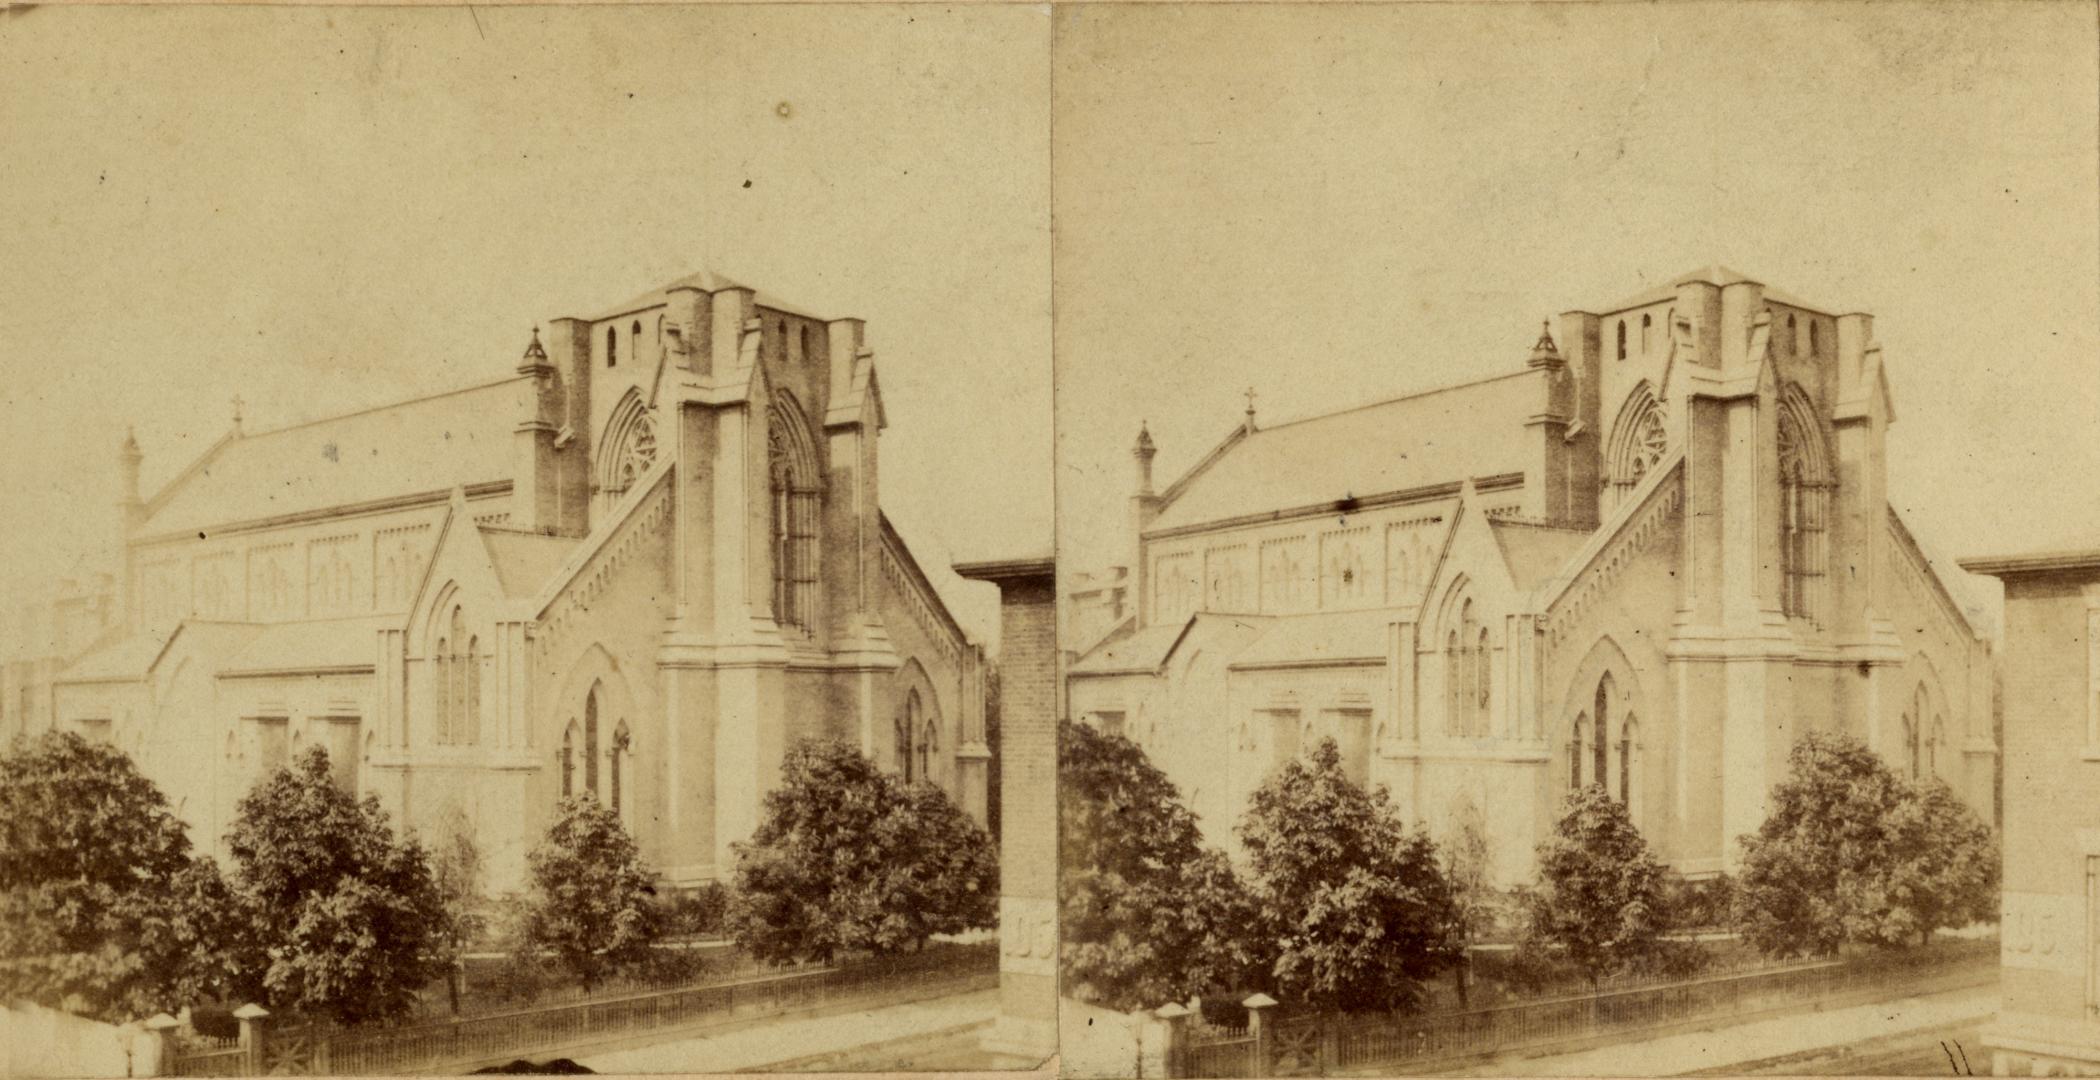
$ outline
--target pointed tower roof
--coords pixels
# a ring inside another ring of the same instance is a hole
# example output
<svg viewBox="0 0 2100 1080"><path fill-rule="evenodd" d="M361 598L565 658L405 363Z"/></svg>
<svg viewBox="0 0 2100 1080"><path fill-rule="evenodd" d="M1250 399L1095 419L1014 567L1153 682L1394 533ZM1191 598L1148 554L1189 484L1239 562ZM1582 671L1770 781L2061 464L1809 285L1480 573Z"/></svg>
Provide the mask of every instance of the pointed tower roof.
<svg viewBox="0 0 2100 1080"><path fill-rule="evenodd" d="M1541 333L1534 345L1528 363L1530 367L1541 367L1558 366L1563 363L1563 359L1550 333L1550 324L1543 320Z"/></svg>

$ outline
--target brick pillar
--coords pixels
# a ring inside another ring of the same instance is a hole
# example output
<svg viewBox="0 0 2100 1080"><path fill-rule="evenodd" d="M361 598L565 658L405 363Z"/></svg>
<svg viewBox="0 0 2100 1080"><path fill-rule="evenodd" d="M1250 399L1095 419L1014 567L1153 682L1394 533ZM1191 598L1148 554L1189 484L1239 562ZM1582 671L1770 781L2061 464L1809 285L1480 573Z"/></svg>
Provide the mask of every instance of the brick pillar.
<svg viewBox="0 0 2100 1080"><path fill-rule="evenodd" d="M987 1049L1040 1062L1055 1053L1057 1036L1056 778L1059 669L1055 625L1056 597L1054 561L1045 558L956 565L955 571L963 577L996 583L1002 590L1002 652L1000 899L1000 1015L986 1043Z"/></svg>
<svg viewBox="0 0 2100 1080"><path fill-rule="evenodd" d="M264 1048L266 1036L266 1021L270 1013L260 1005L251 1002L240 1007L232 1014L239 1022L239 1044L244 1051L244 1075L266 1075Z"/></svg>

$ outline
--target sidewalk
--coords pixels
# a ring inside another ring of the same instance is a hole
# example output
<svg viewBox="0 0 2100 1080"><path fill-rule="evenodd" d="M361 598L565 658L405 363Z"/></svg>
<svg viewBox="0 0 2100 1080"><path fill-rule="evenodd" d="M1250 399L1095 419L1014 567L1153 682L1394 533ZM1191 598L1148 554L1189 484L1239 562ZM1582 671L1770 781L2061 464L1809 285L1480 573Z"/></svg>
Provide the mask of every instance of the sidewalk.
<svg viewBox="0 0 2100 1080"><path fill-rule="evenodd" d="M816 1015L797 1016L700 1034L646 1046L578 1055L575 1060L599 1073L720 1073L760 1069L774 1064L847 1051L868 1045L937 1034L970 1025L989 1024L997 1014L997 990L985 990L913 1003Z"/></svg>
<svg viewBox="0 0 2100 1080"><path fill-rule="evenodd" d="M1994 1013L1999 998L1996 983L1933 995L1909 997L1825 1011L1811 1009L1747 1023L1637 1041L1575 1053L1540 1057L1513 1056L1458 1071L1456 1075L1485 1076L1667 1076L1766 1060L1924 1029L1979 1021Z"/></svg>

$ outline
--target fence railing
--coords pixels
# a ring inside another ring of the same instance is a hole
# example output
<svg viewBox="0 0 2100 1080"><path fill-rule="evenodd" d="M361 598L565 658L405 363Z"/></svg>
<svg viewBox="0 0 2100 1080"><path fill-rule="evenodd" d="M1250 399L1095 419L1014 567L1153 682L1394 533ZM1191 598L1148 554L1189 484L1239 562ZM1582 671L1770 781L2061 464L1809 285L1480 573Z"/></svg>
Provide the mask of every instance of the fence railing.
<svg viewBox="0 0 2100 1080"><path fill-rule="evenodd" d="M1312 1076L1382 1069L1420 1069L1458 1059L1541 1048L1727 1015L1745 1015L1877 989L1899 987L1907 993L1928 993L1987 981L1997 962L1996 941L1958 942L1917 952L1811 962L1707 976L1657 985L1408 1017L1345 1018L1315 1015L1275 1017L1255 1014L1246 1035L1193 1025L1181 1034L1170 1067L1175 1075L1189 1077Z"/></svg>
<svg viewBox="0 0 2100 1080"><path fill-rule="evenodd" d="M901 1003L996 985L996 945L974 945L774 975L414 1026L330 1029L313 1025L274 1029L254 1023L247 1040L230 1050L209 1047L177 1054L174 1071L181 1076L230 1076L254 1072L358 1075L395 1074L507 1057L527 1057L664 1030L674 1030L861 1002Z"/></svg>

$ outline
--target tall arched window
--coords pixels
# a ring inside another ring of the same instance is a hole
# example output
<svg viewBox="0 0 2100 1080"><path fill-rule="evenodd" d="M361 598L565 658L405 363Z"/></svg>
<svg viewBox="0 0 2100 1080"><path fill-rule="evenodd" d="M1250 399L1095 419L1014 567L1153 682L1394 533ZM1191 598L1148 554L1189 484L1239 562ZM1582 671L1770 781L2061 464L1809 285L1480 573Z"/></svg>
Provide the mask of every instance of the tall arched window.
<svg viewBox="0 0 2100 1080"><path fill-rule="evenodd" d="M463 745L477 745L481 712L480 669L480 656L478 652L478 637L469 637L465 661L466 670L464 704L459 723L455 731L457 742Z"/></svg>
<svg viewBox="0 0 2100 1080"><path fill-rule="evenodd" d="M452 710L452 664L450 656L450 638L440 637L437 642L433 662L433 676L436 687L437 704L432 736L440 745L450 743L449 720Z"/></svg>
<svg viewBox="0 0 2100 1080"><path fill-rule="evenodd" d="M1569 786L1571 792L1578 790L1583 786L1583 776L1591 721L1587 712L1578 714L1571 731L1569 742Z"/></svg>
<svg viewBox="0 0 2100 1080"><path fill-rule="evenodd" d="M1465 665L1461 640L1458 629L1454 628L1447 633L1446 653L1446 697L1445 734L1454 737L1462 735L1461 708Z"/></svg>
<svg viewBox="0 0 2100 1080"><path fill-rule="evenodd" d="M595 796L599 791L599 710L597 689L595 685L586 696L583 732L584 788Z"/></svg>
<svg viewBox="0 0 2100 1080"><path fill-rule="evenodd" d="M915 755L914 744L918 734L922 710L921 702L917 689L907 691L903 710L896 720L894 734L897 770L908 784L915 779Z"/></svg>
<svg viewBox="0 0 2100 1080"><path fill-rule="evenodd" d="M1635 807L1634 796L1636 791L1639 765L1638 725L1635 717L1629 711L1621 722L1618 747L1619 757L1618 800L1631 811Z"/></svg>
<svg viewBox="0 0 2100 1080"><path fill-rule="evenodd" d="M559 755L559 762L561 781L561 794L564 799L575 795L575 760L578 729L576 722L572 719L564 730Z"/></svg>
<svg viewBox="0 0 2100 1080"><path fill-rule="evenodd" d="M639 320L634 320L630 329L630 347L637 360L641 359L642 328Z"/></svg>
<svg viewBox="0 0 2100 1080"><path fill-rule="evenodd" d="M931 718L927 717L922 723L916 749L919 756L917 775L920 780L932 781L934 775L934 765L938 751L938 732Z"/></svg>
<svg viewBox="0 0 2100 1080"><path fill-rule="evenodd" d="M1622 319L1618 321L1616 332L1616 353L1617 359L1622 361L1628 358L1628 335L1626 321Z"/></svg>
<svg viewBox="0 0 2100 1080"><path fill-rule="evenodd" d="M607 330L606 345L606 366L610 368L617 365L617 328L609 326Z"/></svg>
<svg viewBox="0 0 2100 1080"><path fill-rule="evenodd" d="M1643 355L1649 354L1651 347L1652 314L1643 313L1641 320L1641 328L1640 347Z"/></svg>
<svg viewBox="0 0 2100 1080"><path fill-rule="evenodd" d="M626 760L631 751L632 741L629 727L624 719L616 725L608 755L609 791L609 807L618 815L625 817L625 804L623 800L623 778L626 772Z"/></svg>
<svg viewBox="0 0 2100 1080"><path fill-rule="evenodd" d="M1783 393L1778 410L1777 434L1781 496L1779 551L1781 570L1781 608L1787 616L1815 622L1818 618L1827 551L1827 508L1831 486L1827 457L1812 407L1798 387L1789 386Z"/></svg>
<svg viewBox="0 0 2100 1080"><path fill-rule="evenodd" d="M1589 783L1607 784L1609 775L1610 753L1608 734L1611 730L1610 718L1615 690L1611 675L1607 673L1600 680L1595 693L1592 750L1594 755Z"/></svg>
<svg viewBox="0 0 2100 1080"><path fill-rule="evenodd" d="M779 626L809 633L816 622L818 534L821 505L814 446L798 410L790 399L783 399L771 410L769 430L770 546L773 558L775 619Z"/></svg>
<svg viewBox="0 0 2100 1080"><path fill-rule="evenodd" d="M1491 657L1487 632L1485 628L1479 630L1475 638L1474 662L1476 677L1473 736L1482 737L1490 734L1491 713L1490 706L1492 678L1490 661Z"/></svg>
<svg viewBox="0 0 2100 1080"><path fill-rule="evenodd" d="M1908 778L1915 779L1919 776L1919 744L1918 721L1913 713L1906 711L1901 718L1903 737L1903 751L1902 765Z"/></svg>

